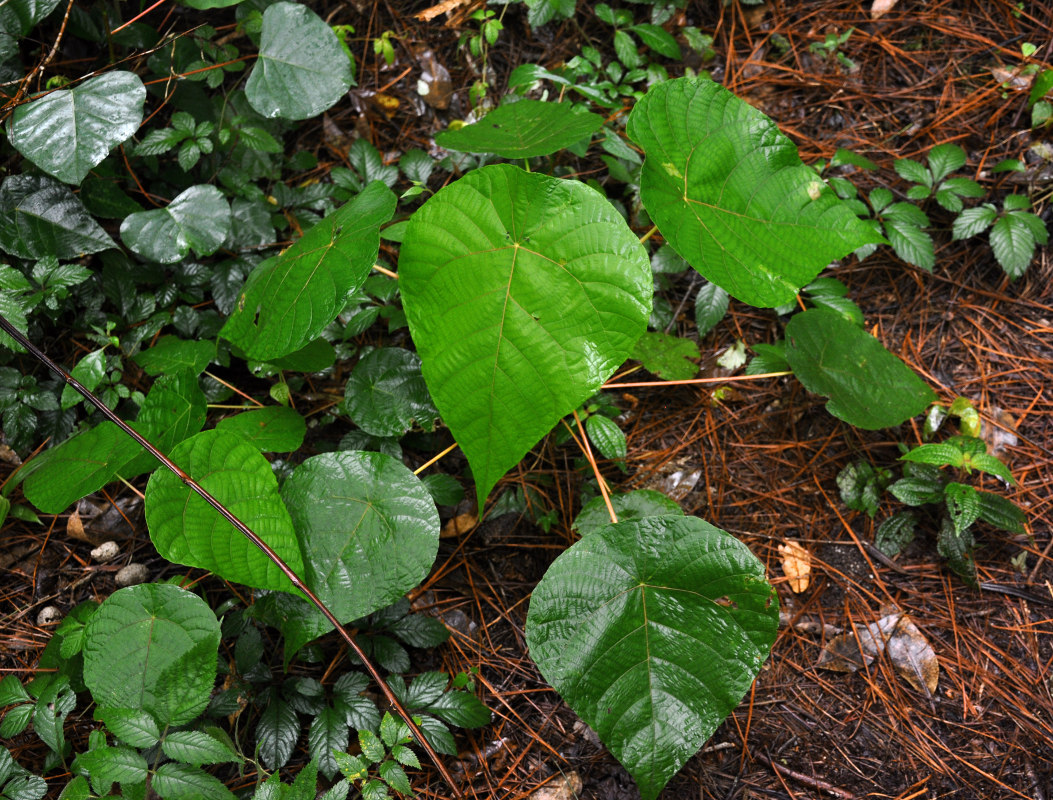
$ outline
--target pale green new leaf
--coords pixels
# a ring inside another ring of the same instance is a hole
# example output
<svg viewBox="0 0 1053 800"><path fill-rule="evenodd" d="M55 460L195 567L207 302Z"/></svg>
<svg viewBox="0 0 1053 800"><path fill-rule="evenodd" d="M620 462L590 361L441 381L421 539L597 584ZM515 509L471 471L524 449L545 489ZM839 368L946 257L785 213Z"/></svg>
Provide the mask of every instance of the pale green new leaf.
<svg viewBox="0 0 1053 800"><path fill-rule="evenodd" d="M505 104L491 111L482 120L457 130L447 130L435 135L436 143L442 147L463 152L480 152L493 153L504 158L527 158L550 154L581 141L599 129L603 123L603 118L595 114L575 111L570 103L557 103L524 99L517 102Z"/></svg>
<svg viewBox="0 0 1053 800"><path fill-rule="evenodd" d="M737 539L696 517L659 516L607 525L587 535L556 559L532 595L525 634L531 655L548 682L597 734L635 779L645 800L653 800L672 775L695 753L745 694L768 654L778 628L778 601L766 579L763 564Z"/></svg>
<svg viewBox="0 0 1053 800"><path fill-rule="evenodd" d="M263 14L259 56L245 85L245 93L250 105L264 117L300 120L316 116L337 103L353 83L351 64L332 28L309 8L298 3L278 2L267 7Z"/></svg>
<svg viewBox="0 0 1053 800"><path fill-rule="evenodd" d="M897 425L922 411L937 399L935 393L905 364L872 336L836 312L819 308L814 308L795 315L787 325L785 355L795 375L809 391L829 397L827 409L831 414L857 427L873 430Z"/></svg>
<svg viewBox="0 0 1053 800"><path fill-rule="evenodd" d="M299 350L320 334L345 306L348 294L362 284L375 262L379 248L379 226L391 218L397 202L394 195L382 182L373 182L347 204L310 229L303 237L279 257L265 261L250 274L239 296L236 308L219 334L236 345L250 358L264 360L277 358Z"/></svg>
<svg viewBox="0 0 1053 800"><path fill-rule="evenodd" d="M216 252L230 234L231 226L230 207L220 191L212 185L197 185L184 190L164 208L134 213L125 218L120 227L121 240L133 251L144 258L164 264L177 262L193 251L199 256L207 256Z"/></svg>
<svg viewBox="0 0 1053 800"><path fill-rule="evenodd" d="M625 359L647 324L654 285L646 253L617 211L602 196L580 183L562 181L507 165L495 165L476 170L436 194L411 218L400 255L400 286L408 321L432 398L468 459L475 477L480 505L497 480L564 416L590 397Z"/></svg>
<svg viewBox="0 0 1053 800"><path fill-rule="evenodd" d="M306 581L342 623L363 617L396 601L421 582L433 564L438 547L439 519L433 499L419 479L397 459L380 453L346 451L315 456L304 461L282 485L282 494L293 520L305 559Z"/></svg>
<svg viewBox="0 0 1053 800"><path fill-rule="evenodd" d="M214 509L168 470L158 470L151 477L146 489L145 514L152 541L160 554L169 561L212 571L223 578L257 588L295 591L291 583L270 560ZM175 446L169 457L274 549L293 571L300 575L304 566L291 521L279 494L276 480L269 464L256 448L239 435L211 429L196 435Z"/></svg>
<svg viewBox="0 0 1053 800"><path fill-rule="evenodd" d="M787 303L828 264L867 243L885 241L854 214L798 156L796 148L765 115L707 78L683 78L656 84L634 108L627 123L627 134L643 148L646 157L640 181L641 199L668 243L706 278L750 305L768 307Z"/></svg>
<svg viewBox="0 0 1053 800"><path fill-rule="evenodd" d="M69 89L52 92L16 108L8 126L9 141L16 150L44 171L67 183L79 185L91 169L103 161L112 149L134 135L142 122L146 90L140 78L132 72L114 71L101 74Z"/></svg>
<svg viewBox="0 0 1053 800"><path fill-rule="evenodd" d="M119 590L107 598L87 623L84 650L84 680L98 705L110 708L140 709L172 725L184 724L201 713L208 701L216 675L216 655L220 637L219 622L207 604L196 595L169 584L143 584ZM178 681L172 680L173 671L181 676Z"/></svg>

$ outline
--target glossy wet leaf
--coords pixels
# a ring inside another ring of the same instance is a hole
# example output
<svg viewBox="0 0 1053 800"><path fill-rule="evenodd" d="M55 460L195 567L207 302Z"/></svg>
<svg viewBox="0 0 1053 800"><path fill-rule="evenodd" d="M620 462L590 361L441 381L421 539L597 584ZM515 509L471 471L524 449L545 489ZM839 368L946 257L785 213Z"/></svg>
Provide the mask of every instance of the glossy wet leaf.
<svg viewBox="0 0 1053 800"><path fill-rule="evenodd" d="M420 583L432 566L438 548L439 520L433 499L419 479L397 459L378 453L347 451L316 456L305 460L282 485L282 496L290 512L304 553L306 582L342 622L363 617L394 602Z"/></svg>
<svg viewBox="0 0 1053 800"><path fill-rule="evenodd" d="M828 397L827 410L833 415L857 427L873 430L897 425L922 412L937 399L935 393L905 364L872 336L839 314L825 309L814 308L795 315L786 327L786 357L795 375L809 391Z"/></svg>
<svg viewBox="0 0 1053 800"><path fill-rule="evenodd" d="M150 347L139 352L133 359L147 374L153 376L186 370L195 375L200 375L216 355L216 342L208 340L185 340L175 336L162 336Z"/></svg>
<svg viewBox="0 0 1053 800"><path fill-rule="evenodd" d="M161 556L172 562L209 570L223 578L257 588L294 591L291 583L268 558L214 509L167 470L158 470L151 477L146 489L145 514L152 542ZM291 520L279 495L276 479L268 462L253 445L234 433L213 430L200 433L175 447L169 455L175 462L274 549L295 573L301 574L303 563Z"/></svg>
<svg viewBox="0 0 1053 800"><path fill-rule="evenodd" d="M266 765L272 769L278 769L287 763L300 737L301 728L299 718L294 709L274 692L261 714L255 730L256 741L260 757Z"/></svg>
<svg viewBox="0 0 1053 800"><path fill-rule="evenodd" d="M740 541L698 518L662 516L610 524L587 535L557 558L531 596L526 635L531 655L544 676L617 757L635 779L645 800L653 800L676 771L695 753L745 694L770 651L778 626L778 603L761 564Z"/></svg>
<svg viewBox="0 0 1053 800"><path fill-rule="evenodd" d="M717 325L726 315L729 305L729 295L724 289L713 283L707 282L699 289L695 303L695 317L699 338L703 337Z"/></svg>
<svg viewBox="0 0 1053 800"><path fill-rule="evenodd" d="M382 182L373 182L351 201L314 226L281 256L264 261L249 276L240 294L234 310L220 334L236 345L250 358L264 360L285 356L307 345L343 310L348 294L363 283L375 262L379 248L379 227L391 218L397 201L394 195Z"/></svg>
<svg viewBox="0 0 1053 800"><path fill-rule="evenodd" d="M432 401L420 370L420 359L415 353L401 348L378 348L367 353L355 366L345 386L347 413L359 428L374 436L402 436L415 424L430 428L438 414Z"/></svg>
<svg viewBox="0 0 1053 800"><path fill-rule="evenodd" d="M267 7L263 14L259 55L245 86L245 93L250 105L264 117L300 120L316 116L337 103L353 83L351 64L332 28L309 8L298 3L278 2Z"/></svg>
<svg viewBox="0 0 1053 800"><path fill-rule="evenodd" d="M846 255L865 243L883 241L855 215L798 156L796 147L767 116L707 78L682 78L657 84L635 105L627 124L628 135L643 148L646 156L640 180L641 199L668 243L705 277L739 299L756 306L767 307L787 303L831 261Z"/></svg>
<svg viewBox="0 0 1053 800"><path fill-rule="evenodd" d="M71 88L52 92L16 108L8 125L8 139L16 150L42 170L67 183L80 184L92 168L102 162L112 149L132 136L141 125L146 91L140 78L132 72L114 70L89 79Z"/></svg>
<svg viewBox="0 0 1053 800"><path fill-rule="evenodd" d="M475 478L480 505L497 480L564 416L594 394L625 358L645 327L650 311L652 277L646 253L615 209L601 196L578 182L565 182L503 164L477 169L438 193L412 216L400 254L400 287L409 324L431 396L469 461Z"/></svg>
<svg viewBox="0 0 1053 800"><path fill-rule="evenodd" d="M216 672L216 655L220 637L220 626L215 614L199 596L169 584L143 584L119 590L109 597L87 623L84 651L84 679L97 705L109 708L140 709L175 726L188 722L204 710L214 684Z"/></svg>
<svg viewBox="0 0 1053 800"><path fill-rule="evenodd" d="M54 10L61 0L9 0L0 5L0 62L7 61L18 54L18 42L38 23Z"/></svg>
<svg viewBox="0 0 1053 800"><path fill-rule="evenodd" d="M579 142L597 131L603 125L603 118L595 114L575 111L571 103L558 103L524 99L517 102L504 104L491 111L482 120L455 130L447 130L436 134L435 139L439 146L463 152L485 152L511 159L547 155Z"/></svg>
<svg viewBox="0 0 1053 800"><path fill-rule="evenodd" d="M229 205L219 190L212 185L197 185L184 190L165 207L131 214L122 222L120 230L122 241L135 253L146 259L164 264L178 262L192 251L199 256L207 256L216 252L230 234L231 218Z"/></svg>
<svg viewBox="0 0 1053 800"><path fill-rule="evenodd" d="M302 443L306 432L306 423L302 415L293 409L282 406L271 406L263 408L245 411L233 416L224 418L217 423L216 429L237 434L241 436L262 452L291 452L297 450Z"/></svg>
<svg viewBox="0 0 1053 800"><path fill-rule="evenodd" d="M88 213L78 198L64 185L47 176L33 175L16 175L5 178L0 188L0 249L12 255L25 259L37 259L54 256L60 259L72 259L115 247L115 242Z"/></svg>
<svg viewBox="0 0 1053 800"><path fill-rule="evenodd" d="M133 427L148 437L162 453L169 454L173 447L188 437L199 432L204 424L206 415L206 399L194 374L185 371L161 376L155 380ZM140 449L136 456L117 470L121 477L129 479L159 467L159 462L146 451Z"/></svg>
<svg viewBox="0 0 1053 800"><path fill-rule="evenodd" d="M621 522L655 516L683 515L683 511L677 502L658 491L647 489L641 489L625 493L612 494L610 499L617 518ZM573 523L572 528L582 536L584 536L611 523L610 515L602 497L596 497L585 504Z"/></svg>

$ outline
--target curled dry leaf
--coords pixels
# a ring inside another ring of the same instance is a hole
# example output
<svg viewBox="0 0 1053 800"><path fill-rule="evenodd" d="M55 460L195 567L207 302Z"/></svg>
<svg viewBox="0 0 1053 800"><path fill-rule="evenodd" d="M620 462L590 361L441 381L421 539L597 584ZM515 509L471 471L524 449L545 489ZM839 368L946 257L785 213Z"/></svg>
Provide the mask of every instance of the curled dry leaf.
<svg viewBox="0 0 1053 800"><path fill-rule="evenodd" d="M870 13L872 19L877 19L888 13L896 4L898 0L874 0L871 6Z"/></svg>
<svg viewBox="0 0 1053 800"><path fill-rule="evenodd" d="M811 554L794 540L788 540L785 544L779 545L778 550L782 558L782 566L783 572L787 578L791 589L795 593L800 593L806 590L810 584L811 561Z"/></svg>
<svg viewBox="0 0 1053 800"><path fill-rule="evenodd" d="M830 639L820 656L816 666L833 671L854 672L866 665L870 665L882 652L886 652L896 671L916 689L931 697L938 684L939 668L935 653L930 644L908 615L897 608L883 608L883 616L876 622L857 626L851 631Z"/></svg>
<svg viewBox="0 0 1053 800"><path fill-rule="evenodd" d="M996 406L990 409L989 416L991 421L984 420L981 429L981 436L987 445L988 451L991 455L1005 460L1008 451L1018 444L1018 438L1016 434L1017 424L1012 414L997 406Z"/></svg>
<svg viewBox="0 0 1053 800"><path fill-rule="evenodd" d="M67 535L75 539L82 541L90 541L85 532L83 521L78 511L74 510L70 515L67 522L66 531Z"/></svg>
<svg viewBox="0 0 1053 800"><path fill-rule="evenodd" d="M448 521L441 531L440 538L450 538L462 535L475 527L478 523L478 518L476 514L470 513L456 515Z"/></svg>

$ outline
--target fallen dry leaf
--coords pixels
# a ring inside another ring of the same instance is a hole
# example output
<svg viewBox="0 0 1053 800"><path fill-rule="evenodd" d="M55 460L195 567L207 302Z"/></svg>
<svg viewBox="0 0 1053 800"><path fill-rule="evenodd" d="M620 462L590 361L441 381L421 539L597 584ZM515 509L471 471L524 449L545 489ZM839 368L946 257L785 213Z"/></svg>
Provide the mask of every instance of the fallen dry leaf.
<svg viewBox="0 0 1053 800"><path fill-rule="evenodd" d="M938 683L939 669L936 654L924 636L908 615L904 614L887 642L887 651L890 659L899 674L916 689L930 696L935 692Z"/></svg>
<svg viewBox="0 0 1053 800"><path fill-rule="evenodd" d="M575 800L584 787L580 775L576 771L561 776L554 779L539 789L530 796L530 800Z"/></svg>
<svg viewBox="0 0 1053 800"><path fill-rule="evenodd" d="M782 558L782 569L788 580L791 590L795 593L800 593L806 590L810 584L811 561L811 554L796 541L788 540L785 544L779 545L778 550Z"/></svg>
<svg viewBox="0 0 1053 800"><path fill-rule="evenodd" d="M450 538L462 535L475 527L478 523L478 519L477 515L470 513L464 513L456 516L450 519L443 528L441 533L440 538Z"/></svg>
<svg viewBox="0 0 1053 800"><path fill-rule="evenodd" d="M1025 75L1020 73L1018 69L1011 70L1001 67L993 67L989 69L993 76L998 82L1006 87L1015 91L1024 91L1030 88L1033 78L1031 74Z"/></svg>
<svg viewBox="0 0 1053 800"><path fill-rule="evenodd" d="M888 13L896 4L899 0L874 0L871 6L870 13L872 19L877 19Z"/></svg>
<svg viewBox="0 0 1053 800"><path fill-rule="evenodd" d="M84 524L78 511L74 510L70 515L67 522L66 533L73 538L82 541L89 541L89 537L85 533Z"/></svg>

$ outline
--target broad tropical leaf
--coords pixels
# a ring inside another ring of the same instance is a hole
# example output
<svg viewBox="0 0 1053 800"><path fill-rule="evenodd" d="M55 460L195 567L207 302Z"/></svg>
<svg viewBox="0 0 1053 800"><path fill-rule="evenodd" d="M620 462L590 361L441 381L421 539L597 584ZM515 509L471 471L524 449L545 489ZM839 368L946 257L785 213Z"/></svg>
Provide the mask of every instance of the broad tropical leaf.
<svg viewBox="0 0 1053 800"><path fill-rule="evenodd" d="M270 406L262 408L246 411L219 421L216 426L217 430L222 430L240 435L262 452L291 452L297 450L302 443L306 432L306 423L302 415L290 408L283 406Z"/></svg>
<svg viewBox="0 0 1053 800"><path fill-rule="evenodd" d="M278 358L299 350L316 337L343 309L349 293L360 286L371 270L379 251L379 226L391 218L396 204L396 197L382 182L374 181L348 203L316 225L282 255L263 262L250 275L241 292L235 309L220 334L239 347L250 358L263 360Z"/></svg>
<svg viewBox="0 0 1053 800"><path fill-rule="evenodd" d="M186 723L201 713L208 701L216 676L216 655L220 637L220 627L215 615L205 602L196 595L169 584L145 584L119 590L108 598L86 624L84 652L84 679L98 706L106 708L143 710L173 726Z"/></svg>
<svg viewBox="0 0 1053 800"><path fill-rule="evenodd" d="M145 514L152 541L160 554L169 561L209 570L226 579L257 588L295 591L291 583L268 558L214 509L167 470L158 470L151 477L146 489ZM257 448L236 434L210 429L175 446L169 457L272 547L294 572L301 574L303 563L291 521L278 492L277 482L269 464Z"/></svg>
<svg viewBox="0 0 1053 800"><path fill-rule="evenodd" d="M439 521L437 510L428 490L398 459L379 453L345 451L315 456L304 461L282 485L282 496L291 514L304 555L307 583L342 622L363 617L396 601L423 580L433 564L438 547Z"/></svg>
<svg viewBox="0 0 1053 800"><path fill-rule="evenodd" d="M432 398L468 459L475 477L480 505L497 480L562 417L591 396L624 360L647 324L654 287L646 253L614 207L589 187L498 164L475 171L437 193L411 218L400 255L400 287L409 324Z"/></svg>
<svg viewBox="0 0 1053 800"><path fill-rule="evenodd" d="M338 102L353 83L351 64L332 28L314 12L300 3L276 2L264 10L258 61L249 76L245 89L246 97L253 108L266 118L280 117L292 120L302 120L318 115Z"/></svg>
<svg viewBox="0 0 1053 800"><path fill-rule="evenodd" d="M838 313L823 308L814 308L795 315L787 325L785 355L795 375L809 391L829 397L826 408L832 415L857 427L873 430L897 425L919 413L937 399L933 390L896 356L887 350L878 340Z"/></svg>
<svg viewBox="0 0 1053 800"><path fill-rule="evenodd" d="M627 124L627 134L643 148L646 156L640 181L641 199L668 243L705 277L739 299L756 306L771 307L793 301L798 289L808 283L828 264L866 243L885 241L859 219L798 156L796 148L768 117L708 78L682 78L657 84L635 105Z"/></svg>
<svg viewBox="0 0 1053 800"><path fill-rule="evenodd" d="M196 185L182 192L165 208L139 212L129 215L121 224L120 232L123 242L133 251L144 258L164 264L176 262L187 256L192 249L198 256L206 256L216 252L230 233L231 218L229 205L219 190L212 185Z"/></svg>
<svg viewBox="0 0 1053 800"><path fill-rule="evenodd" d="M374 436L386 437L391 436L400 437L412 427L413 423L431 428L438 414L431 399L421 374L420 360L416 353L400 348L379 348L369 352L356 365L345 387L347 409L352 421L366 432Z"/></svg>
<svg viewBox="0 0 1053 800"><path fill-rule="evenodd" d="M485 152L511 159L547 155L574 144L589 136L602 126L604 119L597 114L576 112L570 103L556 103L524 99L513 103L507 103L491 111L480 121L456 130L447 130L435 135L436 143L442 147L463 152Z"/></svg>
<svg viewBox="0 0 1053 800"><path fill-rule="evenodd" d="M103 161L112 149L132 136L141 125L146 91L139 77L133 73L124 71L111 71L90 79L70 89L51 92L15 109L8 126L9 140L18 152L46 172L67 183L79 185L91 169Z"/></svg>
<svg viewBox="0 0 1053 800"><path fill-rule="evenodd" d="M653 800L676 771L695 753L745 694L768 654L778 627L778 602L760 563L739 540L696 517L659 516L610 524L588 534L556 559L533 593L528 614L526 637L530 652L545 678L596 733L635 779L645 800Z"/></svg>

